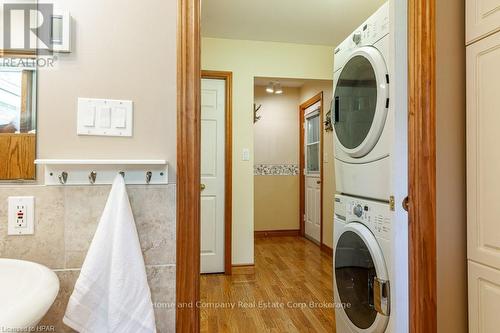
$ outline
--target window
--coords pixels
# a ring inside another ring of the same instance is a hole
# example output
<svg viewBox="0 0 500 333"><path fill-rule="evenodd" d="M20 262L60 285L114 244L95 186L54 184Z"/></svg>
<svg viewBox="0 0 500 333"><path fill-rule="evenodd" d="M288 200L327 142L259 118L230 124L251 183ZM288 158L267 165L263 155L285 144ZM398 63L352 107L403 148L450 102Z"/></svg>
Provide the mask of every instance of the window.
<svg viewBox="0 0 500 333"><path fill-rule="evenodd" d="M319 112L314 112L311 116L306 115L306 170L308 174L316 174L320 172L320 127L321 125Z"/></svg>

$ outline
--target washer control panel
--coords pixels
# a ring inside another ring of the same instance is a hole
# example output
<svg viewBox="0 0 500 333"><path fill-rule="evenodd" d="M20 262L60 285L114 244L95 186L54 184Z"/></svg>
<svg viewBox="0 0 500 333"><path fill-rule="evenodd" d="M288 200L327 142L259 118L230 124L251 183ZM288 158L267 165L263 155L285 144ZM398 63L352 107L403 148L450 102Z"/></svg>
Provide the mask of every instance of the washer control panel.
<svg viewBox="0 0 500 333"><path fill-rule="evenodd" d="M374 234L377 237L389 240L391 239L392 226L390 208L388 203L373 201L338 195L336 197L336 203L343 203L346 223L356 222L365 224ZM338 209L339 204L334 206ZM338 215L336 210L336 215Z"/></svg>

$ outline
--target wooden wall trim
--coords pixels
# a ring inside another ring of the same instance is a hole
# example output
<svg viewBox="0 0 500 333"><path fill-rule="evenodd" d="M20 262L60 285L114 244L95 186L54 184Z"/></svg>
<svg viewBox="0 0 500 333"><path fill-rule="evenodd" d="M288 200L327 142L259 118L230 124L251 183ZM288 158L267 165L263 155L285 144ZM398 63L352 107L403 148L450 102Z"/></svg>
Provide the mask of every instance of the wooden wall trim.
<svg viewBox="0 0 500 333"><path fill-rule="evenodd" d="M318 102L321 102L320 114L321 126L320 145L321 149L320 164L320 178L321 184L320 197L320 218L321 220L320 245L323 241L323 156L324 134L323 111L323 92L320 92L303 103L299 107L299 215L300 235L305 237L305 224L304 220L305 208L305 176L303 171L305 167L304 133L303 128L305 119L304 112L307 108Z"/></svg>
<svg viewBox="0 0 500 333"><path fill-rule="evenodd" d="M225 101L225 210L225 225L224 229L225 233L224 237L225 239L224 251L225 273L227 275L232 275L232 190L232 111L232 89L233 85L232 80L232 72L222 71L216 71L202 70L201 74L202 78L218 79L225 80L225 92L226 96Z"/></svg>
<svg viewBox="0 0 500 333"><path fill-rule="evenodd" d="M176 231L177 236L176 269L176 333L197 333L200 329L200 312L196 304L200 297L200 286L199 282L200 270L200 134L200 87L201 83L200 68L200 0L178 0L177 73L177 193L176 200L177 204Z"/></svg>
<svg viewBox="0 0 500 333"><path fill-rule="evenodd" d="M291 230L272 230L254 231L254 237L257 238L278 237L297 237L301 235L301 231L298 229L295 229Z"/></svg>
<svg viewBox="0 0 500 333"><path fill-rule="evenodd" d="M321 245L321 249L323 252L331 257L333 257L333 252L334 252L332 248L327 245L323 243Z"/></svg>
<svg viewBox="0 0 500 333"><path fill-rule="evenodd" d="M410 332L415 333L427 332L432 333L437 331L436 257L436 177L435 98L435 0L409 0L409 114L408 123L409 179L409 266Z"/></svg>

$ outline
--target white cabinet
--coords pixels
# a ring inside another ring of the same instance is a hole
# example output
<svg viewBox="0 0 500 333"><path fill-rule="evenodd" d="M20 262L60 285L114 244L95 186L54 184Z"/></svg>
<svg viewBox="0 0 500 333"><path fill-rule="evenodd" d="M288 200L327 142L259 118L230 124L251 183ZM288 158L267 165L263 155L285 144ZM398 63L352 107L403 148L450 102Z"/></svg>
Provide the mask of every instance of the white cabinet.
<svg viewBox="0 0 500 333"><path fill-rule="evenodd" d="M500 32L467 46L467 182L468 258L481 263L500 269L500 125L500 92L499 88L500 72Z"/></svg>
<svg viewBox="0 0 500 333"><path fill-rule="evenodd" d="M500 331L500 323L498 319L500 312L500 271L471 261L469 261L468 268L468 279L469 287L468 291L469 305L469 333L495 333Z"/></svg>
<svg viewBox="0 0 500 333"><path fill-rule="evenodd" d="M466 7L466 22L467 26L466 31L466 40L468 44L493 32L500 30L500 0L467 0Z"/></svg>

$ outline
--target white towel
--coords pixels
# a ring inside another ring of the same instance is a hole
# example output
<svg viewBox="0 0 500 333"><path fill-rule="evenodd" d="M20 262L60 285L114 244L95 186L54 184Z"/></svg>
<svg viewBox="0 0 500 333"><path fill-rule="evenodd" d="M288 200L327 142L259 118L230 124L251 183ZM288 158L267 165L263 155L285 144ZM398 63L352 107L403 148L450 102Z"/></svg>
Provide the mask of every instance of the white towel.
<svg viewBox="0 0 500 333"><path fill-rule="evenodd" d="M69 301L63 321L67 325L76 330L83 333L105 333L109 332L124 333L156 332L154 312L143 259L137 232L124 181L122 175L117 175L115 179L103 213L74 289Z"/></svg>

